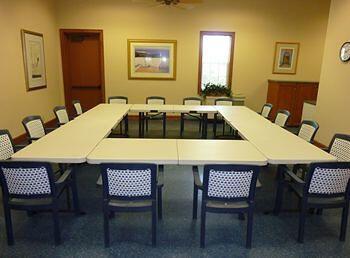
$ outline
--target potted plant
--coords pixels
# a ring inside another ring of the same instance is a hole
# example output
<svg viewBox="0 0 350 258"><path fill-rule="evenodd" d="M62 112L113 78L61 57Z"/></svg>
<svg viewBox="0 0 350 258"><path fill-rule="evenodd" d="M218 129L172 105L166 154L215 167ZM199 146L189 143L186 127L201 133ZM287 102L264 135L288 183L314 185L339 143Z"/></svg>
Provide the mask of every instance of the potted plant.
<svg viewBox="0 0 350 258"><path fill-rule="evenodd" d="M202 89L201 94L204 97L202 98L206 98L208 96L213 96L217 97L221 96L232 97L232 94L231 89L226 86L221 84L207 83L204 85L204 89Z"/></svg>

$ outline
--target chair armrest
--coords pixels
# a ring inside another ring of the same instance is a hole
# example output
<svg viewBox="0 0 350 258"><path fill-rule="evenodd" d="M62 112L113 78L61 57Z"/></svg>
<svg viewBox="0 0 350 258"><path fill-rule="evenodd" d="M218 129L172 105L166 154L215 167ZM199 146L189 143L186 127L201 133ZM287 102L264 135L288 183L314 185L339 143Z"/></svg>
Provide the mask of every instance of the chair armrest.
<svg viewBox="0 0 350 258"><path fill-rule="evenodd" d="M193 169L194 184L198 187L200 188L203 187L202 180L201 182L200 176L198 171L198 167L197 166L193 166L192 171Z"/></svg>
<svg viewBox="0 0 350 258"><path fill-rule="evenodd" d="M284 173L290 177L291 177L292 180L300 184L304 184L305 182L295 174L286 167L284 168L283 169L283 173Z"/></svg>
<svg viewBox="0 0 350 258"><path fill-rule="evenodd" d="M57 185L59 185L65 182L70 175L71 175L72 169L70 168L71 169L67 169L60 177L55 183Z"/></svg>

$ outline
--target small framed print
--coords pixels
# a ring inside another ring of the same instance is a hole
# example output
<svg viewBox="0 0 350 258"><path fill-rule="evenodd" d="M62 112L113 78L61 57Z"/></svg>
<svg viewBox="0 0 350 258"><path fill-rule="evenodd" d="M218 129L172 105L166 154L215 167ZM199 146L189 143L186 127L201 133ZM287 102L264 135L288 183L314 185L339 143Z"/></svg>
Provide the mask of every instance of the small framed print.
<svg viewBox="0 0 350 258"><path fill-rule="evenodd" d="M43 34L25 30L21 29L22 44L23 56L25 72L26 82L27 91L35 90L39 89L46 88L46 72L44 51L44 47Z"/></svg>
<svg viewBox="0 0 350 258"><path fill-rule="evenodd" d="M136 40L128 39L128 79L149 80L176 80L176 62L177 40Z"/></svg>
<svg viewBox="0 0 350 258"><path fill-rule="evenodd" d="M299 43L281 42L276 42L275 51L273 70L274 75L275 74L296 74L298 58L300 45Z"/></svg>

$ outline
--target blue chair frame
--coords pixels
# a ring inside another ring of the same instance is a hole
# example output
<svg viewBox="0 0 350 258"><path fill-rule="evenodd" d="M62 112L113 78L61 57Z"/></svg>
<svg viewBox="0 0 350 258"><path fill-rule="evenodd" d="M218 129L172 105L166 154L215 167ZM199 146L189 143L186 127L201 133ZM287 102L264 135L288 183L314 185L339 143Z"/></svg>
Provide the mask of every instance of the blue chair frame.
<svg viewBox="0 0 350 258"><path fill-rule="evenodd" d="M283 128L287 127L287 125L291 116L291 114L288 110L284 109L281 109L277 111L274 121L275 124L276 120L276 119L279 113L287 115L287 118L283 127Z"/></svg>
<svg viewBox="0 0 350 258"><path fill-rule="evenodd" d="M271 117L269 117L271 112L273 108L273 104L269 103L265 103L262 108L259 114L262 115L262 113L264 109L265 106L270 107L270 110L267 117L265 118L269 119Z"/></svg>
<svg viewBox="0 0 350 258"><path fill-rule="evenodd" d="M142 126L143 127L144 122L146 126L146 133L148 130L148 126L149 120L162 120L163 128L163 138L165 138L166 134L166 112L161 112L155 111L156 114L151 114L148 112L147 111L145 115L141 114ZM150 96L146 98L146 104L148 104L148 101L153 99L162 100L164 104L166 104L166 100L164 97L158 96Z"/></svg>
<svg viewBox="0 0 350 258"><path fill-rule="evenodd" d="M3 199L3 205L5 217L7 238L8 245L14 245L14 238L12 226L11 209L16 210L21 210L29 212L42 211L51 211L53 216L54 226L54 234L55 244L59 245L61 242L59 223L59 205L58 200L65 189L71 189L73 198L74 208L76 215L80 214L78 195L74 171L68 170L63 173L59 179L55 181L55 176L50 163L42 162L25 162L3 161L0 164L0 182L2 187ZM50 187L50 194L11 194L9 191L5 176L2 170L3 168L12 169L20 169L18 168L29 169L42 168L43 166L46 170ZM51 199L51 202L45 202L45 199ZM32 202L36 202L36 205ZM41 204L40 201L44 201Z"/></svg>
<svg viewBox="0 0 350 258"><path fill-rule="evenodd" d="M116 163L106 163L100 165L103 184L103 202L104 224L104 239L105 247L109 247L110 243L109 222L110 217L109 217L111 213L120 212L143 212L150 211L152 214L152 245L156 247L156 239L157 217L157 165L153 164L138 164ZM148 196L114 196L109 194L109 185L107 173L107 169L130 170L138 170L151 169L151 194ZM114 200L117 201L135 202L136 201L151 201L151 205L141 206L134 207L129 205L119 206L114 206L109 203Z"/></svg>
<svg viewBox="0 0 350 258"><path fill-rule="evenodd" d="M35 120L40 120L41 123L44 129L44 133L46 134L56 129L57 128L46 128L44 123L41 117L42 116L36 115L31 115L33 116L28 116L23 119L22 122L23 125L27 134L27 138L29 143L31 143L36 140L40 139L41 138L31 137L31 134L27 126L27 123L32 121Z"/></svg>
<svg viewBox="0 0 350 258"><path fill-rule="evenodd" d="M260 169L260 166L240 165L204 165L203 184L202 204L201 209L201 231L200 244L201 248L205 247L206 212L217 213L235 213L242 214L247 213L247 230L246 247L251 249L252 236L253 220L253 216L255 204L254 200L257 180ZM249 189L249 193L248 197L230 198L224 198L210 197L208 196L209 174L211 169L218 171L253 171L250 185ZM213 207L208 207L207 204L211 201L221 202L225 205L219 208ZM232 207L224 204L233 204L239 202L246 202L246 205L242 207L238 205L237 207Z"/></svg>
<svg viewBox="0 0 350 258"><path fill-rule="evenodd" d="M219 117L218 113L215 113L214 116L213 126L213 130L214 138L216 138L218 137L217 132L217 126L218 122L222 121L223 125L222 132L222 137L225 137L225 133L226 121L223 119L219 119ZM217 105L217 102L222 101L224 101L231 102L233 107L234 103L234 99L233 98L225 97L223 98L219 98L215 99L214 104ZM234 132L231 126L230 128L230 132L233 133L235 133Z"/></svg>
<svg viewBox="0 0 350 258"><path fill-rule="evenodd" d="M128 97L124 96L110 96L108 99L108 103L111 104L111 100L116 99L126 100L125 101L127 105L128 103ZM125 126L125 135L129 135L128 134L129 125L128 114L126 114L123 119ZM123 132L123 126L121 122L120 124L120 133L122 136Z"/></svg>
<svg viewBox="0 0 350 258"><path fill-rule="evenodd" d="M201 114L185 113L181 113L180 120L180 137L183 137L183 135L185 124L185 120L195 119L199 121L199 134L201 131L203 119L203 118ZM199 97L187 97L183 99L183 105L185 105L185 102L189 100L198 101L200 101L200 105L202 105L202 99Z"/></svg>

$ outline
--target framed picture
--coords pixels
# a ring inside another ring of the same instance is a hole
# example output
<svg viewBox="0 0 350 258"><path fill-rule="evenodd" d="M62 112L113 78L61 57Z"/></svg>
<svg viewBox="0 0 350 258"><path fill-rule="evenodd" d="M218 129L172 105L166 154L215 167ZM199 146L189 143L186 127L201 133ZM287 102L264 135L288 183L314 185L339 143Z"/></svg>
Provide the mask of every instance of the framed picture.
<svg viewBox="0 0 350 258"><path fill-rule="evenodd" d="M128 39L128 79L153 80L176 80L176 62L177 40L138 40Z"/></svg>
<svg viewBox="0 0 350 258"><path fill-rule="evenodd" d="M297 66L299 51L300 44L298 43L280 42L276 42L275 51L273 70L274 75L275 74L296 74Z"/></svg>
<svg viewBox="0 0 350 258"><path fill-rule="evenodd" d="M38 33L25 30L21 30L22 42L23 55L25 72L27 91L39 89L46 88L46 78L44 50L43 34Z"/></svg>

